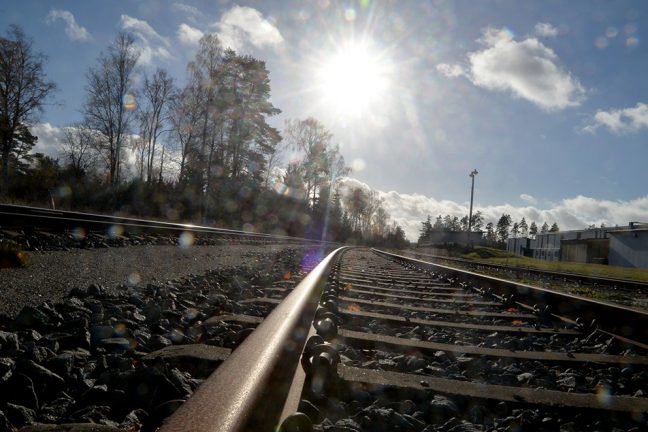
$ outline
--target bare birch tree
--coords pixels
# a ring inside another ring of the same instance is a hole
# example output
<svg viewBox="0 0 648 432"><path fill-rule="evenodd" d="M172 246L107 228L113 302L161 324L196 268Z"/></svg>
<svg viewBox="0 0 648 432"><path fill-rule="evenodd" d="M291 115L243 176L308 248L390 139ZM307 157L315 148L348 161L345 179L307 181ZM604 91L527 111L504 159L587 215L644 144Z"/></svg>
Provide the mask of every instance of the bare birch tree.
<svg viewBox="0 0 648 432"><path fill-rule="evenodd" d="M103 134L104 142L98 143L98 151L102 152L107 164L109 183L113 186L119 184L121 155L126 140L125 136L129 133L131 122L136 105L135 94L132 80L139 54L136 49L132 34L120 32L106 53L102 53L99 57L97 66L90 68L87 74L86 99L83 111L87 125Z"/></svg>
<svg viewBox="0 0 648 432"><path fill-rule="evenodd" d="M99 138L97 133L81 123L64 128L64 138L61 144L60 149L77 179L81 177L94 167L97 157L95 150L96 146L95 141Z"/></svg>
<svg viewBox="0 0 648 432"><path fill-rule="evenodd" d="M6 193L9 187L10 165L11 160L18 162L21 158L25 157L31 148L35 145L37 138L30 133L28 125L42 109L43 101L57 88L53 82L47 81L43 68L46 58L42 53L33 51L32 42L19 26L10 26L5 37L0 37L0 150L2 178L1 192Z"/></svg>
<svg viewBox="0 0 648 432"><path fill-rule="evenodd" d="M170 100L173 96L175 89L173 78L169 76L166 70L158 68L152 77L145 76L140 99L142 103L140 109L140 116L143 129L143 133L142 138L144 142L146 151L146 170L147 174L146 179L149 184L153 181L154 175L154 164L159 136L164 132L164 122L168 119L167 110Z"/></svg>

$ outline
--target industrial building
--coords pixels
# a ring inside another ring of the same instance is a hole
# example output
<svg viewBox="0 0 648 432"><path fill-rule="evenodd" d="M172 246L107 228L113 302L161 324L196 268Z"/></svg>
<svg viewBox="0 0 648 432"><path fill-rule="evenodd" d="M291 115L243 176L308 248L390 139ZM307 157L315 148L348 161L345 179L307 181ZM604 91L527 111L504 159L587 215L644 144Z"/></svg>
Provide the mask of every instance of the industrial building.
<svg viewBox="0 0 648 432"><path fill-rule="evenodd" d="M507 242L507 251L519 255L550 261L564 261L615 265L616 266L648 268L648 224L633 222L625 227L595 228L591 229L541 233L532 238L522 237L509 238Z"/></svg>
<svg viewBox="0 0 648 432"><path fill-rule="evenodd" d="M483 231L473 231L469 233L466 231L455 231L433 230L428 238L418 244L418 247L434 247L454 245L466 246L470 244L471 246L486 244Z"/></svg>

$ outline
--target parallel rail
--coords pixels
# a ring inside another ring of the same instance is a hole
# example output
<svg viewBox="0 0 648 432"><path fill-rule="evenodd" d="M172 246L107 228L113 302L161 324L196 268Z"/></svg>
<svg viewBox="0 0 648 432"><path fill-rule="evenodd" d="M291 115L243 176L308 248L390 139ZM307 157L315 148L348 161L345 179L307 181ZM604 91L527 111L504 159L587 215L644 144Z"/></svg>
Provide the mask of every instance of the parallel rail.
<svg viewBox="0 0 648 432"><path fill-rule="evenodd" d="M189 224L176 223L106 215L98 214L46 209L33 207L0 204L0 229L39 229L49 231L68 231L81 228L87 232L95 232L110 235L117 226L124 232L137 234L146 233L160 233L179 234L187 232L194 235L211 236L267 242L302 243L319 244L323 243L334 244L330 242L280 235L244 231Z"/></svg>
<svg viewBox="0 0 648 432"><path fill-rule="evenodd" d="M419 393L424 401L438 394L487 403L504 402L518 406L548 409L585 410L592 413L609 412L612 419L636 418L637 413L648 412L648 398L622 395L571 392L479 383L371 368L342 362L339 351L353 349L369 353L376 349L403 353L420 358L446 356L449 362L479 364L479 358L505 359L517 362L544 362L578 369L579 365L628 366L646 372L648 368L648 314L638 310L578 297L374 250L382 258L381 271L344 260L349 248L340 248L331 254L282 301L266 298L248 299L261 304L278 304L268 318L232 316L226 319L260 323L259 327L249 336L183 406L164 423L161 432L185 430L210 431L276 430L308 432L329 413L333 412L327 395L336 400L353 399L359 390L365 396L379 390L383 398L401 394L416 401ZM585 352L521 350L429 341L404 335L382 334L381 328L429 328L465 332L468 338L481 332L543 338L556 337L577 341L581 338L611 337L615 344L643 354L634 355ZM358 330L354 323L369 320L380 325L370 333ZM429 422L443 420L434 411ZM498 313L497 307L509 308Z"/></svg>
<svg viewBox="0 0 648 432"><path fill-rule="evenodd" d="M476 267L482 267L500 270L533 274L546 277L559 278L565 281L577 281L597 285L613 286L618 288L631 289L643 289L648 291L648 282L644 282L628 279L593 276L583 274L542 270L533 268L491 263L483 261L441 256L437 255L427 254L413 251L412 253L419 257L458 263Z"/></svg>

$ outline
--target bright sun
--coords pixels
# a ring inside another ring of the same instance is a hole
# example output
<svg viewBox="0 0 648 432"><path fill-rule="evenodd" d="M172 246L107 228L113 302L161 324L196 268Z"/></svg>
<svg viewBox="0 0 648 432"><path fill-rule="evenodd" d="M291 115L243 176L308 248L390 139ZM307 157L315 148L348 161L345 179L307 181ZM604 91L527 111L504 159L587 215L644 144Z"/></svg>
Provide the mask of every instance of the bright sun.
<svg viewBox="0 0 648 432"><path fill-rule="evenodd" d="M321 94L326 105L343 115L357 117L370 113L377 103L382 100L389 86L389 65L367 46L360 44L352 44L344 47L323 64L319 72L318 81Z"/></svg>

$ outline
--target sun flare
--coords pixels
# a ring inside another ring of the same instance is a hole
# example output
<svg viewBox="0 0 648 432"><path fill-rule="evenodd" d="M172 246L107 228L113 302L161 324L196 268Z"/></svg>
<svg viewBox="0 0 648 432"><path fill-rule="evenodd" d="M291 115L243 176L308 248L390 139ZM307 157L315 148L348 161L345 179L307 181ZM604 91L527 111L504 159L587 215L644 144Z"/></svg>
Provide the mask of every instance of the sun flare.
<svg viewBox="0 0 648 432"><path fill-rule="evenodd" d="M371 111L383 98L389 86L388 70L388 63L366 45L362 44L351 44L344 47L327 60L319 70L318 81L324 103L339 114L358 117Z"/></svg>

